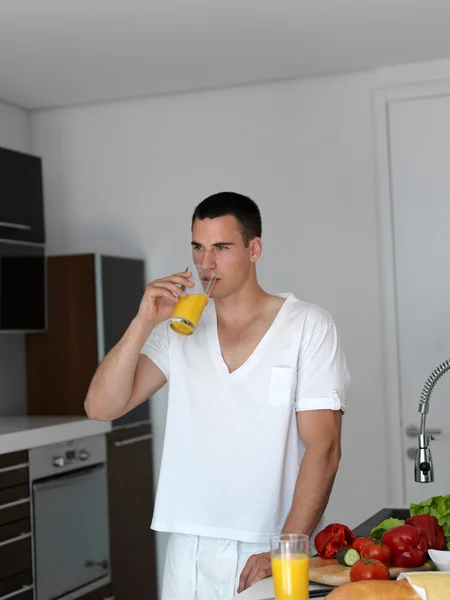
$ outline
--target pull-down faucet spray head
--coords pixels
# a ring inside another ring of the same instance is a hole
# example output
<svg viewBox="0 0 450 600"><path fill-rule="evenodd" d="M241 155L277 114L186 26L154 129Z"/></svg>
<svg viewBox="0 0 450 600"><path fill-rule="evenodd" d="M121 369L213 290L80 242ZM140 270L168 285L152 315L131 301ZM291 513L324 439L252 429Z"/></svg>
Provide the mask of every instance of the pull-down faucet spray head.
<svg viewBox="0 0 450 600"><path fill-rule="evenodd" d="M432 456L429 446L431 440L450 440L450 435L434 435L426 432L426 418L429 410L430 398L435 385L444 374L450 370L450 359L445 361L433 371L427 380L422 391L418 410L421 414L420 432L418 438L418 448L415 455L415 481L421 483L429 483L434 481L434 473Z"/></svg>
<svg viewBox="0 0 450 600"><path fill-rule="evenodd" d="M426 414L422 413L420 433L418 437L419 442L419 446L416 450L415 459L415 466L414 470L415 476L415 481L421 483L429 483L434 481L434 472L432 455L429 447L430 435L422 433L425 429Z"/></svg>

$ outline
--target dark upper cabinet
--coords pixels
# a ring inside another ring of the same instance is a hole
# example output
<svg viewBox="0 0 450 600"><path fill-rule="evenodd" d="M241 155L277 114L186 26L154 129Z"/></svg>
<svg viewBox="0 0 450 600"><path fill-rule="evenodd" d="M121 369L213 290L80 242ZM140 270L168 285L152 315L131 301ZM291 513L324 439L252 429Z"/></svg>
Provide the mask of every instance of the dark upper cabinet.
<svg viewBox="0 0 450 600"><path fill-rule="evenodd" d="M46 327L46 299L45 248L43 244L34 244L0 240L0 332L25 332L44 331Z"/></svg>
<svg viewBox="0 0 450 600"><path fill-rule="evenodd" d="M44 211L43 202L42 162L39 157L7 149L0 148L0 238L26 242L45 243Z"/></svg>

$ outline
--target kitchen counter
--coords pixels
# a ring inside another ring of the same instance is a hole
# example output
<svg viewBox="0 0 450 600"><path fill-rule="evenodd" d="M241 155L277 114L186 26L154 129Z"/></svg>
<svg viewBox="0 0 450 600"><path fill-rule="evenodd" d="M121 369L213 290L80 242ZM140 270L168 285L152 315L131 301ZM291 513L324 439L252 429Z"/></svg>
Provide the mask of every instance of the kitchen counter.
<svg viewBox="0 0 450 600"><path fill-rule="evenodd" d="M84 417L36 416L25 416L23 417L0 417L0 454L8 453L66 441L108 432L112 429L111 422L94 421Z"/></svg>
<svg viewBox="0 0 450 600"><path fill-rule="evenodd" d="M371 529L379 524L386 519L392 517L403 519L407 519L410 515L408 506L402 507L388 507L382 509L357 526L352 529L356 537L362 537L370 535ZM271 577L259 582L242 593L235 596L232 600L274 600L273 583L273 578ZM324 598L333 588L325 587L319 584L310 583L310 598ZM323 589L323 595L318 592ZM313 597L311 592L315 592Z"/></svg>
<svg viewBox="0 0 450 600"><path fill-rule="evenodd" d="M272 577L262 580L240 594L236 595L232 600L274 600L273 579ZM311 583L309 588L310 592L317 590L323 589L324 586L313 584L315 583ZM325 598L332 588L328 588L324 590L323 595L316 596L314 593L314 598Z"/></svg>

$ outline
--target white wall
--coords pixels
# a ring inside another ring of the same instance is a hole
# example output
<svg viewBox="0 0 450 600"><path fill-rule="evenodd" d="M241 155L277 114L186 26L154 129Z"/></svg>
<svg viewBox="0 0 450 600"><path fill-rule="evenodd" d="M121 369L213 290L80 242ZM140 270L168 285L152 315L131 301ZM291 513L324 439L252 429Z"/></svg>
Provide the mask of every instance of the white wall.
<svg viewBox="0 0 450 600"><path fill-rule="evenodd" d="M371 91L376 79L374 72L307 80L38 112L32 115L33 150L44 157L48 253L97 251L148 257L148 279L182 268L190 251L190 217L194 206L208 194L227 189L248 194L258 202L263 213L264 251L259 270L261 282L269 291L292 291L301 298L322 305L332 313L340 331L353 375L348 414L345 418L342 462L327 516L353 526L387 504L387 455L385 437L380 334L381 327L371 106ZM158 474L165 422L165 393L158 394L152 404L155 434L155 470ZM165 537L159 536L159 566L161 570Z"/></svg>
<svg viewBox="0 0 450 600"><path fill-rule="evenodd" d="M13 416L26 414L26 369L25 336L21 334L0 334L0 416ZM28 112L16 107L0 102L0 147L26 152L30 151L30 118Z"/></svg>

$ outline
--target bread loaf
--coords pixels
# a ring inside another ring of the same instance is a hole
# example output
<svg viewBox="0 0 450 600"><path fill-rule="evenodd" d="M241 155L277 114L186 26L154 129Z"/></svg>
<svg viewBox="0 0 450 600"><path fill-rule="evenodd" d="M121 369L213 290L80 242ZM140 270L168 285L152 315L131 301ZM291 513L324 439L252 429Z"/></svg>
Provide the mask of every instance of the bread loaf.
<svg viewBox="0 0 450 600"><path fill-rule="evenodd" d="M373 580L365 580L356 582L347 583L334 589L331 593L326 596L326 600L420 600L419 596L408 582L404 580L399 581Z"/></svg>

